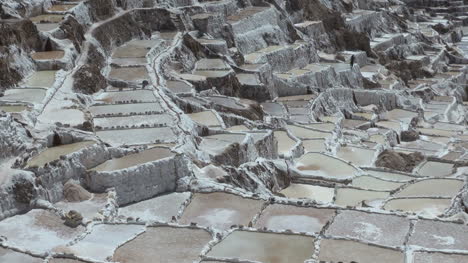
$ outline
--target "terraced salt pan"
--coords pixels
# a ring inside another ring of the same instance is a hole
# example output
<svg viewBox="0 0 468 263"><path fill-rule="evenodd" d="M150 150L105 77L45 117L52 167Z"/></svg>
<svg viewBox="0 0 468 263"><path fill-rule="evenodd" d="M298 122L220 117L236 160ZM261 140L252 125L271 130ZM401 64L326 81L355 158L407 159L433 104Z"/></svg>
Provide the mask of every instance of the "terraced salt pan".
<svg viewBox="0 0 468 263"><path fill-rule="evenodd" d="M177 215L182 205L190 196L190 192L185 192L181 193L172 193L165 195L160 196L147 200L119 208L119 215L128 217L137 218L143 221L152 221L156 220L160 221L169 222L171 221L172 217Z"/></svg>
<svg viewBox="0 0 468 263"><path fill-rule="evenodd" d="M397 131L395 132L400 133L402 129L400 123L391 121L380 121L376 123L376 126L381 127L392 130Z"/></svg>
<svg viewBox="0 0 468 263"><path fill-rule="evenodd" d="M332 123L313 123L309 124L303 125L310 128L319 130L323 131L332 132L336 127L336 125Z"/></svg>
<svg viewBox="0 0 468 263"><path fill-rule="evenodd" d="M130 167L136 166L140 164L151 162L165 158L175 156L175 154L170 149L162 147L154 147L134 154L130 154L123 157L109 160L90 170L101 171L112 171L129 168Z"/></svg>
<svg viewBox="0 0 468 263"><path fill-rule="evenodd" d="M0 98L1 101L11 101L15 102L17 101L21 102L34 103L41 103L43 100L46 94L46 89L38 88L21 88L17 89L10 89L6 90L4 96Z"/></svg>
<svg viewBox="0 0 468 263"><path fill-rule="evenodd" d="M395 250L388 249L348 240L342 240L322 239L320 243L320 252L318 258L319 261L328 262L348 262L371 263L375 263L377 258L379 263L405 263L405 257L403 252Z"/></svg>
<svg viewBox="0 0 468 263"><path fill-rule="evenodd" d="M147 64L148 62L146 58L146 57L141 57L136 58L113 58L112 61L112 65L119 65L120 67L133 66L137 65L138 66L143 66Z"/></svg>
<svg viewBox="0 0 468 263"><path fill-rule="evenodd" d="M448 197L450 198L456 195L463 188L464 182L460 180L446 179L429 179L416 182L417 183L410 184L393 196L396 197Z"/></svg>
<svg viewBox="0 0 468 263"><path fill-rule="evenodd" d="M445 210L449 208L451 204L451 199L445 199L423 198L403 198L399 199L394 199L390 200L382 207L386 210L402 211L406 212L423 213L430 216L437 216L443 214Z"/></svg>
<svg viewBox="0 0 468 263"><path fill-rule="evenodd" d="M367 123L369 122L367 121L360 120L348 119L344 119L342 122L342 126L345 128L350 129L354 129L358 127Z"/></svg>
<svg viewBox="0 0 468 263"><path fill-rule="evenodd" d="M307 236L279 234L241 231L234 231L223 240L212 248L206 256L213 257L246 260L260 262L278 263L283 262L298 263L302 263L307 259L311 257L314 252L314 238Z"/></svg>
<svg viewBox="0 0 468 263"><path fill-rule="evenodd" d="M358 206L361 202L366 201L382 200L387 198L389 196L389 192L364 190L349 188L338 188L336 191L336 195L335 204L342 206Z"/></svg>
<svg viewBox="0 0 468 263"><path fill-rule="evenodd" d="M75 7L77 5L75 4L55 4L57 5L52 5L48 10L53 12L58 11L60 12L67 11Z"/></svg>
<svg viewBox="0 0 468 263"><path fill-rule="evenodd" d="M386 136L379 134L375 134L370 136L369 137L368 141L374 142L380 144L386 144L387 140Z"/></svg>
<svg viewBox="0 0 468 263"><path fill-rule="evenodd" d="M47 14L43 14L45 15L41 15L34 17L30 18L31 21L35 23L59 23L63 20L65 15L59 15Z"/></svg>
<svg viewBox="0 0 468 263"><path fill-rule="evenodd" d="M60 59L64 57L65 53L65 52L60 50L58 51L52 51L36 52L32 54L31 53L31 58L35 60L56 60Z"/></svg>
<svg viewBox="0 0 468 263"><path fill-rule="evenodd" d="M93 141L84 141L80 142L48 148L41 152L37 155L31 158L27 163L28 167L36 166L41 167L50 162L56 160L60 159L60 156L70 154L78 151L96 143Z"/></svg>
<svg viewBox="0 0 468 263"><path fill-rule="evenodd" d="M249 128L244 125L236 125L232 126L226 129L228 131L236 132L241 131L246 131L250 130Z"/></svg>
<svg viewBox="0 0 468 263"><path fill-rule="evenodd" d="M308 153L299 158L296 162L296 167L301 173L301 175L308 176L316 176L339 179L344 179L352 177L356 175L358 171L357 169L343 161L327 155L319 153Z"/></svg>
<svg viewBox="0 0 468 263"><path fill-rule="evenodd" d="M109 78L114 79L130 82L136 82L140 83L144 80L148 80L150 79L147 71L145 67L126 67L118 68L112 67L110 72L109 74Z"/></svg>
<svg viewBox="0 0 468 263"><path fill-rule="evenodd" d="M118 248L115 253L112 259L116 262L127 263L158 262L170 263L171 262L189 263L198 261L203 248L211 241L212 237L208 231L201 229L179 228L160 226L162 227L148 227L146 231L133 240Z"/></svg>
<svg viewBox="0 0 468 263"><path fill-rule="evenodd" d="M290 125L286 125L287 129L295 136L301 139L324 139L332 137L332 133L325 132L304 128L298 126Z"/></svg>
<svg viewBox="0 0 468 263"><path fill-rule="evenodd" d="M145 57L149 50L154 46L158 44L159 40L134 40L129 42L128 42L124 45L117 48L115 50L112 56L114 58L136 58Z"/></svg>
<svg viewBox="0 0 468 263"><path fill-rule="evenodd" d="M261 104L263 111L270 115L275 116L285 116L286 114L285 110L281 104L274 102L266 102Z"/></svg>
<svg viewBox="0 0 468 263"><path fill-rule="evenodd" d="M313 139L309 140L303 140L302 142L304 149L305 152L326 152L326 150L325 139Z"/></svg>
<svg viewBox="0 0 468 263"><path fill-rule="evenodd" d="M202 112L187 114L193 121L200 124L200 125L204 125L210 127L221 127L221 123L215 114L211 111L204 111Z"/></svg>
<svg viewBox="0 0 468 263"><path fill-rule="evenodd" d="M47 70L45 71L38 71L34 72L32 76L31 76L25 81L24 86L29 87L36 87L51 88L55 81L56 71L57 70Z"/></svg>
<svg viewBox="0 0 468 263"><path fill-rule="evenodd" d="M101 105L93 106L89 108L90 112L95 116L106 115L110 114L111 115L116 115L123 114L121 115L138 114L143 114L151 112L162 112L163 110L159 103L139 103L135 104L123 104L105 105Z"/></svg>
<svg viewBox="0 0 468 263"><path fill-rule="evenodd" d="M321 203L332 203L334 196L334 188L325 187L313 185L292 183L286 188L279 192L289 198L302 198L311 199Z"/></svg>
<svg viewBox="0 0 468 263"><path fill-rule="evenodd" d="M278 153L284 156L285 156L289 155L291 151L294 147L296 145L296 141L290 138L287 132L281 131L275 131L274 133L274 137L275 137L278 143Z"/></svg>
<svg viewBox="0 0 468 263"><path fill-rule="evenodd" d="M67 244L85 231L85 227L79 226L76 228L71 228L64 225L62 219L58 216L49 211L37 209L34 209L23 215L18 215L5 219L0 222L0 231L3 236L7 238L6 244L25 250L31 251L35 253L46 253L44 252L55 250Z"/></svg>
<svg viewBox="0 0 468 263"><path fill-rule="evenodd" d="M28 109L28 106L24 105L0 105L0 111L3 111L11 113L20 112Z"/></svg>
<svg viewBox="0 0 468 263"><path fill-rule="evenodd" d="M106 103L110 104L114 103L131 102L137 101L138 102L155 102L156 98L151 90L127 90L129 91L109 92L104 92L96 96L95 100L98 102ZM150 107L147 104L146 106Z"/></svg>
<svg viewBox="0 0 468 263"><path fill-rule="evenodd" d="M438 129L428 128L418 128L418 130L421 134L430 135L443 136L448 137L452 137L457 135L457 132L455 131L451 131Z"/></svg>
<svg viewBox="0 0 468 263"><path fill-rule="evenodd" d="M48 263L86 263L86 262L79 260L64 258L51 258L53 259L49 259Z"/></svg>
<svg viewBox="0 0 468 263"><path fill-rule="evenodd" d="M422 140L415 140L417 141L407 142L401 142L401 147L404 148L420 150L427 151L433 151L435 152L441 150L444 146L440 144L434 142Z"/></svg>
<svg viewBox="0 0 468 263"><path fill-rule="evenodd" d="M307 207L301 207L277 204L267 206L269 207L262 211L261 215L256 222L254 227L258 229L265 228L276 231L283 231L288 229L297 232L317 233L320 232L327 222L330 221L335 214L335 210L331 209L319 209ZM290 223L294 222L294 224Z"/></svg>
<svg viewBox="0 0 468 263"><path fill-rule="evenodd" d="M436 162L430 161L426 161L417 171L417 173L422 176L433 177L445 177L450 175L453 173L453 169L454 165L449 163Z"/></svg>
<svg viewBox="0 0 468 263"><path fill-rule="evenodd" d="M35 257L29 256L31 255L21 253L8 249L7 249L0 247L0 262L11 263L43 263L43 259Z"/></svg>
<svg viewBox="0 0 468 263"><path fill-rule="evenodd" d="M421 246L429 249L446 250L468 250L468 230L465 224L425 220L417 221L414 229L414 233L410 236L409 245Z"/></svg>
<svg viewBox="0 0 468 263"><path fill-rule="evenodd" d="M207 136L203 137L203 141L201 142L200 147L207 151L208 153L217 154L223 151L228 146L235 143L239 143L240 144L244 139L246 135L242 134L219 134L215 135Z"/></svg>
<svg viewBox="0 0 468 263"><path fill-rule="evenodd" d="M358 147L350 146L339 147L341 148L336 152L338 158L340 158L350 162L358 166L369 166L373 164L374 156L376 152L375 150L367 149Z"/></svg>
<svg viewBox="0 0 468 263"><path fill-rule="evenodd" d="M349 210L344 210L337 214L332 223L328 228L326 232L326 235L335 237L359 239L361 241L370 242L370 243L384 246L395 247L402 246L410 229L410 222L407 218L392 215L371 213Z"/></svg>
<svg viewBox="0 0 468 263"><path fill-rule="evenodd" d="M395 190L401 186L405 184L404 183L400 183L388 181L383 180L375 177L369 176L361 176L354 179L353 180L351 185L359 188L366 189L381 191L391 191Z"/></svg>
<svg viewBox="0 0 468 263"><path fill-rule="evenodd" d="M399 121L409 122L413 118L418 116L418 114L419 113L410 111L399 109L394 109L385 113L384 112L384 117L390 120Z"/></svg>
<svg viewBox="0 0 468 263"><path fill-rule="evenodd" d="M69 210L74 210L78 212L85 218L84 222L90 221L94 218L97 217L100 210L104 209L107 203L107 194L95 194L92 199L79 202L73 202L61 201L54 204L54 206L66 212L71 211Z"/></svg>
<svg viewBox="0 0 468 263"><path fill-rule="evenodd" d="M124 127L141 127L142 125L157 126L165 126L173 124L174 120L172 116L168 114L160 114L154 115L145 115L125 116L121 117L119 116L96 118L94 118L94 125L99 126L105 129L110 129L110 128L119 126Z"/></svg>
<svg viewBox="0 0 468 263"><path fill-rule="evenodd" d="M166 84L168 89L175 93L189 93L194 89L184 82L180 81L167 81Z"/></svg>
<svg viewBox="0 0 468 263"><path fill-rule="evenodd" d="M107 261L107 258L112 256L118 247L145 230L145 225L119 225L101 224L93 226L91 233L86 236L81 240L71 246L63 248L63 252L72 253L77 256L94 260Z"/></svg>
<svg viewBox="0 0 468 263"><path fill-rule="evenodd" d="M47 32L55 29L59 27L61 25L58 23L38 23L40 24L36 24L38 31L43 32Z"/></svg>
<svg viewBox="0 0 468 263"><path fill-rule="evenodd" d="M464 255L451 253L447 253L427 252L415 252L413 256L413 263L434 263L438 262L449 263L455 263L468 262L468 255Z"/></svg>
<svg viewBox="0 0 468 263"><path fill-rule="evenodd" d="M136 145L156 143L165 142L174 142L178 139L175 134L171 128L167 127L163 127L161 128L149 128L116 130L98 131L97 130L96 134L100 139L109 144L113 146L130 145Z"/></svg>
<svg viewBox="0 0 468 263"><path fill-rule="evenodd" d="M85 118L85 114L81 110L75 109L64 109L58 108L60 109L49 110L51 111L46 111L42 114L39 116L38 121L42 122L43 123L56 123L58 122L63 124L67 124L71 126L77 126L81 124L86 121Z"/></svg>
<svg viewBox="0 0 468 263"><path fill-rule="evenodd" d="M263 201L243 198L235 195L222 193L212 193L206 194L196 193L180 219L178 223L185 224L190 224L191 222L195 222L200 225L208 227L209 226L222 230L226 230L235 224L240 224L246 226L260 210L263 204Z"/></svg>

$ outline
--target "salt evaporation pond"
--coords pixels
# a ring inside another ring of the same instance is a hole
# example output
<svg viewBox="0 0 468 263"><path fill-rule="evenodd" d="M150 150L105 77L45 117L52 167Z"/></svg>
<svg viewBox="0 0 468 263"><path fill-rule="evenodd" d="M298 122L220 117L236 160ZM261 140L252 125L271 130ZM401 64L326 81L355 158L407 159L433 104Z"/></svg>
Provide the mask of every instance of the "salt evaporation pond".
<svg viewBox="0 0 468 263"><path fill-rule="evenodd" d="M96 143L97 142L91 141L83 141L80 142L52 147L46 149L30 159L27 163L28 167L36 166L41 167L50 162L56 160L60 159L60 156L69 154L78 151Z"/></svg>

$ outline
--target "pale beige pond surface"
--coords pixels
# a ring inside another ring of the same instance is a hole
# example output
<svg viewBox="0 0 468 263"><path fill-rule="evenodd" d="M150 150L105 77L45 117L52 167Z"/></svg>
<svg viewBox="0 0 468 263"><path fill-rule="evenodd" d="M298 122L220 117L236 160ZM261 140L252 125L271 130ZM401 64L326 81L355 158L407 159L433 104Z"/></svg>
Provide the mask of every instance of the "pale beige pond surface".
<svg viewBox="0 0 468 263"><path fill-rule="evenodd" d="M82 239L70 246L64 248L65 251L83 257L90 258L96 261L107 261L106 258L111 258L117 248L140 233L144 231L145 227L144 225L104 224L100 224L93 227L91 233L88 234Z"/></svg>
<svg viewBox="0 0 468 263"><path fill-rule="evenodd" d="M292 139L291 139L287 133L288 132L280 131L275 131L274 133L274 137L275 137L278 143L278 153L282 155L289 155L290 151L292 150L296 143L297 142Z"/></svg>
<svg viewBox="0 0 468 263"><path fill-rule="evenodd" d="M405 217L383 214L372 213L349 210L343 210L333 219L333 223L326 229L326 235L329 236L344 238L352 238L378 245L390 247L398 247L404 245L405 240L407 235L410 230L410 220Z"/></svg>
<svg viewBox="0 0 468 263"><path fill-rule="evenodd" d="M413 263L435 263L439 262L444 263L457 263L468 262L468 255L464 255L451 253L419 252L415 252L413 258Z"/></svg>
<svg viewBox="0 0 468 263"><path fill-rule="evenodd" d="M53 5L47 10L52 11L67 11L75 7L77 5L75 4L56 4L58 5Z"/></svg>
<svg viewBox="0 0 468 263"><path fill-rule="evenodd" d="M25 105L0 105L0 111L3 111L11 113L18 112L20 112L28 109L29 108Z"/></svg>
<svg viewBox="0 0 468 263"><path fill-rule="evenodd" d="M386 136L379 134L375 134L370 136L369 137L369 141L374 142L380 144L385 144L386 142Z"/></svg>
<svg viewBox="0 0 468 263"><path fill-rule="evenodd" d="M333 135L331 133L313 130L297 126L291 125L287 125L287 129L295 136L301 139L322 139L329 138Z"/></svg>
<svg viewBox="0 0 468 263"><path fill-rule="evenodd" d="M29 87L36 87L51 88L55 81L56 70L47 70L45 71L37 71L33 73L33 75L28 78L25 83L24 86Z"/></svg>
<svg viewBox="0 0 468 263"><path fill-rule="evenodd" d="M127 168L154 161L165 158L174 156L175 154L170 149L162 147L155 147L143 151L138 153L127 155L121 158L113 159L107 161L92 169L96 171L113 171Z"/></svg>
<svg viewBox="0 0 468 263"><path fill-rule="evenodd" d="M373 164L374 154L375 156L376 151L374 150L357 147L349 146L343 146L345 147L340 147L340 148L337 152L337 157L341 158L354 164L358 166L369 166Z"/></svg>
<svg viewBox="0 0 468 263"><path fill-rule="evenodd" d="M61 155L67 155L71 153L76 152L91 145L96 143L93 141L85 141L81 142L64 145L48 148L41 152L37 155L31 158L27 163L27 167L36 166L40 167L52 161L59 159Z"/></svg>
<svg viewBox="0 0 468 263"><path fill-rule="evenodd" d="M445 199L423 198L404 198L400 199L393 199L387 202L384 206L385 210L397 210L408 212L412 212L419 213L423 212L428 215L432 216L436 216L442 214L445 210L449 208L451 204L451 199Z"/></svg>
<svg viewBox="0 0 468 263"><path fill-rule="evenodd" d="M61 25L58 23L40 23L36 24L38 31L45 32L53 30L59 27Z"/></svg>
<svg viewBox="0 0 468 263"><path fill-rule="evenodd" d="M202 112L187 114L193 121L198 123L202 125L205 125L209 127L220 127L221 125L221 123L215 114L211 111L204 111Z"/></svg>
<svg viewBox="0 0 468 263"><path fill-rule="evenodd" d="M118 126L123 127L141 127L144 125L154 126L158 127L163 126L168 126L173 124L174 119L171 115L167 114L150 114L144 115L125 116L119 117L121 116L104 117L94 118L94 125L101 127L105 129L110 129L118 127Z"/></svg>
<svg viewBox="0 0 468 263"><path fill-rule="evenodd" d="M405 263L405 257L403 253L399 251L369 245L353 241L343 240L322 239L320 245L320 251L318 259L325 262L347 262L370 263Z"/></svg>
<svg viewBox="0 0 468 263"><path fill-rule="evenodd" d="M357 169L343 161L320 153L308 153L299 158L296 162L296 168L300 170L303 175L310 175L340 179L352 177L357 173Z"/></svg>
<svg viewBox="0 0 468 263"><path fill-rule="evenodd" d="M110 72L109 74L109 78L114 79L131 82L135 82L140 83L144 80L148 80L150 79L147 71L145 67L128 67L118 68L112 67Z"/></svg>
<svg viewBox="0 0 468 263"><path fill-rule="evenodd" d="M18 89L9 89L5 91L5 95L4 96L0 98L0 100L5 101L17 101L31 103L38 103L42 102L46 94L46 90L41 88L20 88Z"/></svg>
<svg viewBox="0 0 468 263"><path fill-rule="evenodd" d="M54 213L46 210L38 209L33 209L27 213L10 217L0 221L0 231L3 237L8 240L8 244L20 249L30 251L37 254L53 250L64 246L86 231L85 227L79 226L76 228L71 228L64 225L62 219Z"/></svg>
<svg viewBox="0 0 468 263"><path fill-rule="evenodd" d="M65 54L65 52L60 50L58 51L52 51L36 52L30 55L35 60L57 60L63 58L63 57Z"/></svg>
<svg viewBox="0 0 468 263"><path fill-rule="evenodd" d="M325 141L327 140L323 139L313 139L309 140L303 140L302 143L304 148L304 152L310 152L308 151L315 152L326 152L327 149L326 148Z"/></svg>
<svg viewBox="0 0 468 263"><path fill-rule="evenodd" d="M335 210L331 209L319 209L308 207L300 207L288 205L273 204L268 206L262 213L260 217L255 224L255 228L261 229L265 227L272 230L283 231L289 229L295 232L299 232L316 233L320 232L327 222L330 221L335 214Z"/></svg>
<svg viewBox="0 0 468 263"><path fill-rule="evenodd" d="M44 14L46 15L41 15L34 17L30 18L31 21L35 23L59 23L63 20L64 16L65 15L58 15Z"/></svg>
<svg viewBox="0 0 468 263"><path fill-rule="evenodd" d="M89 107L90 112L94 115L116 115L120 114L125 115L132 114L144 114L148 112L162 112L163 110L160 104L155 102L156 103L147 103L125 104L103 105ZM123 99L114 96L111 101Z"/></svg>
<svg viewBox="0 0 468 263"><path fill-rule="evenodd" d="M342 206L358 206L361 202L366 201L379 200L387 198L389 196L389 192L379 191L374 191L364 190L349 188L337 188L336 195L335 204Z"/></svg>
<svg viewBox="0 0 468 263"><path fill-rule="evenodd" d="M13 250L7 249L0 247L0 262L11 263L43 263L43 259L35 257L30 256L30 255L17 252Z"/></svg>
<svg viewBox="0 0 468 263"><path fill-rule="evenodd" d="M183 204L185 202L190 198L190 192L176 193L178 192L160 196L123 207L119 207L119 216L125 216L135 218L139 218L143 221L148 221L155 220L169 222L171 221L172 217L177 215Z"/></svg>
<svg viewBox="0 0 468 263"><path fill-rule="evenodd" d="M177 140L177 138L173 131L170 127L164 127L160 128L150 128L115 130L97 131L96 135L105 142L110 144L114 146L127 145L136 145L158 143L162 142L165 143L173 142Z"/></svg>
<svg viewBox="0 0 468 263"><path fill-rule="evenodd" d="M302 263L307 259L311 257L314 252L314 238L306 236L277 234L241 231L235 231L220 243L214 246L208 254L210 257L233 258L239 258L243 260L257 261L265 263L281 263L285 262L292 263Z"/></svg>
<svg viewBox="0 0 468 263"><path fill-rule="evenodd" d="M429 179L425 180L419 181L413 184L410 184L393 196L396 197L452 197L456 195L460 191L464 184L464 182L460 180L446 179Z"/></svg>
<svg viewBox="0 0 468 263"><path fill-rule="evenodd" d="M330 203L333 201L334 193L334 188L325 187L313 185L292 183L286 188L279 192L289 198L305 198L314 200L323 203Z"/></svg>
<svg viewBox="0 0 468 263"><path fill-rule="evenodd" d="M411 121L411 119L418 116L418 114L419 113L410 111L399 109L394 109L390 111L389 111L384 114L383 114L385 118L392 120L399 121L407 121L405 122Z"/></svg>
<svg viewBox="0 0 468 263"><path fill-rule="evenodd" d="M438 162L428 161L422 165L417 171L419 175L423 176L432 177L443 177L451 175L453 173L453 169L454 165L449 163L444 163Z"/></svg>
<svg viewBox="0 0 468 263"><path fill-rule="evenodd" d="M168 89L176 93L188 93L192 91L192 87L190 87L187 83L180 81L167 81L166 84Z"/></svg>
<svg viewBox="0 0 468 263"><path fill-rule="evenodd" d="M383 180L375 177L369 176L362 176L355 178L352 182L352 186L353 186L365 189L369 189L381 191L391 191L396 189L403 185L404 185L404 183L400 183L388 181Z"/></svg>
<svg viewBox="0 0 468 263"><path fill-rule="evenodd" d="M148 227L145 232L116 250L112 259L117 262L124 263L141 263L146 262L175 263L191 263L197 261L202 250L212 239L211 235L208 231L201 229L177 228L160 226L162 227Z"/></svg>
<svg viewBox="0 0 468 263"><path fill-rule="evenodd" d="M364 170L366 174L368 174L381 179L393 181L405 182L410 181L416 179L416 178L411 176L399 173L389 172L385 171L369 170Z"/></svg>
<svg viewBox="0 0 468 263"><path fill-rule="evenodd" d="M134 102L155 102L156 98L154 95L153 91L149 90L143 90L137 89L139 90L133 90L114 92L104 92L100 94L95 98L97 102L107 103L111 103ZM132 107L131 105L126 107Z"/></svg>
<svg viewBox="0 0 468 263"><path fill-rule="evenodd" d="M158 40L156 39L148 39L146 40L133 40L115 49L115 50L112 57L115 58L132 58L145 57L149 50L154 46L158 44Z"/></svg>
<svg viewBox="0 0 468 263"><path fill-rule="evenodd" d="M203 226L210 226L222 230L229 229L234 224L240 224L246 226L260 210L264 202L260 200L249 199L230 194L220 193L198 194L197 192L194 196L189 205L185 210L179 221L182 224L190 224L190 222L195 222Z"/></svg>

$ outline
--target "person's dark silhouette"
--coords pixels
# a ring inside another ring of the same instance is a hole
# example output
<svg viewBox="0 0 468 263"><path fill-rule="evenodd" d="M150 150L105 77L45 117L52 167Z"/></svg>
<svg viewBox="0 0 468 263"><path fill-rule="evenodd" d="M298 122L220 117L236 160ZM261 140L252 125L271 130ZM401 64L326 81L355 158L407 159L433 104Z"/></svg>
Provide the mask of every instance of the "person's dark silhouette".
<svg viewBox="0 0 468 263"><path fill-rule="evenodd" d="M350 61L350 66L352 70L354 65L355 60L355 56L353 55L352 54Z"/></svg>
<svg viewBox="0 0 468 263"><path fill-rule="evenodd" d="M142 84L142 89L143 89L150 83L146 80L143 80L141 86Z"/></svg>

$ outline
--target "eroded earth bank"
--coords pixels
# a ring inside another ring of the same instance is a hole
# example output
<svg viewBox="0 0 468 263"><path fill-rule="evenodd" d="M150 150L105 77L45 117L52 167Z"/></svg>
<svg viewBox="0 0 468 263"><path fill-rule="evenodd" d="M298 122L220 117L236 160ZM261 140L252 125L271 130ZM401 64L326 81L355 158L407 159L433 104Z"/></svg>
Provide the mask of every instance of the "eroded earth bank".
<svg viewBox="0 0 468 263"><path fill-rule="evenodd" d="M235 262L292 263L301 262L420 263L434 262L455 263L468 262L468 134L467 123L468 97L468 2L464 0L306 0L86 0L82 1L2 0L0 10L0 263L72 263Z"/></svg>

